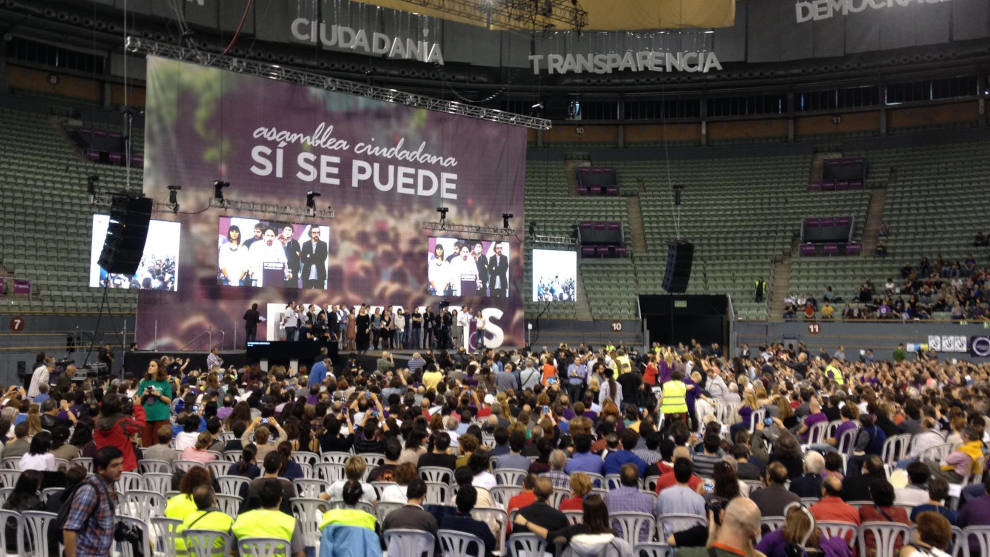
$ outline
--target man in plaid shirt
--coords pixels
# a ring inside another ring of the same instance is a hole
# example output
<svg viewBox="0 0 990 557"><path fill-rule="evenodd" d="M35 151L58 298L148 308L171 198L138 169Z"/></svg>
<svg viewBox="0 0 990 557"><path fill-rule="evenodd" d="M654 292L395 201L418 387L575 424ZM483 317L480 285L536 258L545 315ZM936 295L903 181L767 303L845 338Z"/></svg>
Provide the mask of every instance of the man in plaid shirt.
<svg viewBox="0 0 990 557"><path fill-rule="evenodd" d="M114 447L102 447L95 455L92 462L95 473L83 482L72 496L72 501L68 515L62 531L66 557L100 557L109 555L114 538L117 502L113 484L121 477L123 462L123 455L120 450Z"/></svg>
<svg viewBox="0 0 990 557"><path fill-rule="evenodd" d="M551 469L542 476L550 479L555 489L561 489L568 490L570 487L570 477L564 472L564 468L567 462L567 456L564 451L557 449L551 453L548 460Z"/></svg>

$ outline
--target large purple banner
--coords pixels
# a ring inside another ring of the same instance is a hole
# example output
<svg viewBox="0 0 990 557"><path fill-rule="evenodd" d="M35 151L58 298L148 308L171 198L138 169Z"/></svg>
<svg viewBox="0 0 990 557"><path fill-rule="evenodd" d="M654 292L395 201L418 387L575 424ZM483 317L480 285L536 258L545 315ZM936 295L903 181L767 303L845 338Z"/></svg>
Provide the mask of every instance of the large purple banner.
<svg viewBox="0 0 990 557"><path fill-rule="evenodd" d="M525 161L525 129L431 111L149 56L147 86L144 184L146 194L160 203L168 199L168 185L181 185L178 213L164 217L182 222L179 292L141 291L138 297L137 342L141 348L201 348L206 337L230 350L244 341L243 312L254 302L261 308L293 300L304 304L398 306L406 309L437 304L446 298L429 288L428 260L423 253L431 235L421 223L438 220L437 207L448 207L447 223L500 227L503 213L513 213L515 229L524 229L523 200ZM500 266L491 239L461 234L464 243L479 239L495 275L505 271L508 280L485 281L451 302L483 312L487 347L523 345L522 232L515 237L500 240L513 263ZM318 191L317 209L334 208L333 220L208 208L215 179L231 183L223 192L226 200L305 208L308 191ZM230 222L240 223L238 235L229 233Z"/></svg>

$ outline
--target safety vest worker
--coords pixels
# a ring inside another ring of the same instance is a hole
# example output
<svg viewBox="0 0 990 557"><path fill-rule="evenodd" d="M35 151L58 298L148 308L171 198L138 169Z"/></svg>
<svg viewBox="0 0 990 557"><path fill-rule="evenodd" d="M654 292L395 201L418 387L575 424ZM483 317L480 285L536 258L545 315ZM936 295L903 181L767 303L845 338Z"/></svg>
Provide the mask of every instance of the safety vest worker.
<svg viewBox="0 0 990 557"><path fill-rule="evenodd" d="M199 510L187 516L181 525L176 528L176 557L182 557L186 555L186 545L182 533L187 530L208 530L226 534L230 532L235 519L213 507L205 510ZM219 538L214 541L214 547L219 555L224 546L224 540Z"/></svg>
<svg viewBox="0 0 990 557"><path fill-rule="evenodd" d="M674 371L671 376L671 379L663 384L662 389L662 396L660 412L665 415L687 414L688 410L686 402L687 385L682 381L683 375L678 371Z"/></svg>
<svg viewBox="0 0 990 557"><path fill-rule="evenodd" d="M840 386L844 385L844 379L842 375L841 370L833 364L829 364L826 368L826 377L830 378L836 382L836 384Z"/></svg>
<svg viewBox="0 0 990 557"><path fill-rule="evenodd" d="M296 524L295 518L278 510L278 504L272 509L265 508L253 510L240 514L234 522L231 529L236 538L241 539L255 537L283 539L291 543Z"/></svg>
<svg viewBox="0 0 990 557"><path fill-rule="evenodd" d="M362 510L350 508L338 508L336 509L331 509L324 513L319 528L321 530L326 526L333 524L348 526L354 526L367 528L373 532L375 531L376 517Z"/></svg>

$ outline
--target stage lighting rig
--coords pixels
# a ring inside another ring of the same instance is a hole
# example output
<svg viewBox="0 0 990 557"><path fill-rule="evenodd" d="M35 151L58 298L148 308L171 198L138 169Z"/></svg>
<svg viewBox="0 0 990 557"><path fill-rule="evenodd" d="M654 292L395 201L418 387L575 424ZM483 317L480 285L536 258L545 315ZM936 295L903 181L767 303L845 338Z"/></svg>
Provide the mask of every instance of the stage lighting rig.
<svg viewBox="0 0 990 557"><path fill-rule="evenodd" d="M168 206L172 211L173 213L177 213L179 209L178 196L178 191L182 189L182 186L178 185L170 185L167 187L169 191L169 199Z"/></svg>
<svg viewBox="0 0 990 557"><path fill-rule="evenodd" d="M515 216L511 213L503 213L502 215L503 225L503 229L508 229L509 227L509 220L513 218Z"/></svg>
<svg viewBox="0 0 990 557"><path fill-rule="evenodd" d="M224 200L223 189L230 186L229 182L217 180L213 181L214 193L214 198L220 205L224 205Z"/></svg>
<svg viewBox="0 0 990 557"><path fill-rule="evenodd" d="M321 196L320 192L309 190L306 195L306 205L308 212L309 216L314 216L316 212L315 198Z"/></svg>

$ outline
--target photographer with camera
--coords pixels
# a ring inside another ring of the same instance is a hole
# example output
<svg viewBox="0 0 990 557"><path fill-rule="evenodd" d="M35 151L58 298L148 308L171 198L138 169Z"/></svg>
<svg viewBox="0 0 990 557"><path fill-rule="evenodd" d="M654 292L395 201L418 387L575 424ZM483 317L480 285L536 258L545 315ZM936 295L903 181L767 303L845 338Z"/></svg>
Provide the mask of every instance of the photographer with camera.
<svg viewBox="0 0 990 557"><path fill-rule="evenodd" d="M148 363L147 374L138 386L137 392L146 415L145 427L142 433L142 446L146 448L155 444L158 430L162 425L170 425L170 406L172 399L173 391L165 365L159 361L153 359Z"/></svg>
<svg viewBox="0 0 990 557"><path fill-rule="evenodd" d="M754 544L761 531L761 514L756 504L748 498L736 497L727 503L723 510L717 505L709 505L708 511L709 535L707 547L682 547L677 550L677 557L735 557L739 556L750 557L764 555L755 549Z"/></svg>

